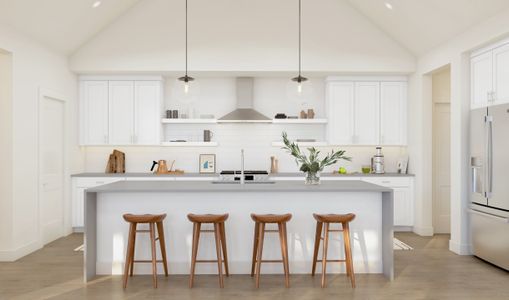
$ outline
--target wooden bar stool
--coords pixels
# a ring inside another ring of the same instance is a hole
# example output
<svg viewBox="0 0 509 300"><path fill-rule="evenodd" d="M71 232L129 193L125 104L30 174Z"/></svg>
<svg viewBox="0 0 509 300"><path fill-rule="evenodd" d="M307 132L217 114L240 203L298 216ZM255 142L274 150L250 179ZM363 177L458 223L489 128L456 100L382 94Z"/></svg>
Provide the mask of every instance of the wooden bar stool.
<svg viewBox="0 0 509 300"><path fill-rule="evenodd" d="M154 215L150 214L139 215L125 214L123 216L124 220L130 223L128 243L126 254L126 258L124 270L123 284L124 290L127 286L128 275L133 276L134 263L152 263L153 284L154 288L157 288L157 271L156 262L164 263L163 264L165 276L168 276L168 272L163 225L163 221L167 214ZM144 232L149 233L150 236L152 256L151 260L134 260L135 252L135 248L136 234L139 232ZM162 258L162 260L156 260L156 241L159 240L160 247ZM149 224L149 230L137 230L137 224ZM158 237L155 237L155 227L157 226Z"/></svg>
<svg viewBox="0 0 509 300"><path fill-rule="evenodd" d="M350 213L348 214L312 214L317 222L316 229L312 270L312 276L314 276L316 268L318 252L320 244L320 240L323 240L323 252L321 261L322 265L322 277L321 284L322 288L326 286L326 266L327 262L345 262L346 266L347 276L350 277L352 287L355 288L355 280L350 240L349 223L355 218L355 214ZM345 249L345 260L327 260L327 252L329 236L329 232L343 232L344 245ZM342 229L340 230L333 230L328 227L332 223L341 223ZM324 233L324 237L321 236L322 232L323 224L325 224Z"/></svg>
<svg viewBox="0 0 509 300"><path fill-rule="evenodd" d="M291 214L276 215L272 214L267 214L263 215L257 214L251 214L251 218L255 221L254 240L252 262L251 276L256 275L256 288L260 287L259 286L261 263L264 262L281 262L283 263L285 278L285 286L288 288L290 284L289 279L288 247L287 246L287 232L286 223L292 218ZM278 232L280 241L282 256L282 260L262 260L263 245L265 232ZM278 224L278 230L266 230L265 226L267 223Z"/></svg>
<svg viewBox="0 0 509 300"><path fill-rule="evenodd" d="M188 218L193 224L192 258L189 283L189 288L193 287L196 263L206 263L217 262L218 266L219 282L220 287L223 288L224 286L222 264L224 263L226 276L229 276L225 230L225 222L229 215L227 214L216 215L210 214L199 215L193 214L188 214ZM217 260L197 260L197 256L200 234L202 232L214 232L215 237ZM201 229L201 224L214 224L214 230L205 230Z"/></svg>

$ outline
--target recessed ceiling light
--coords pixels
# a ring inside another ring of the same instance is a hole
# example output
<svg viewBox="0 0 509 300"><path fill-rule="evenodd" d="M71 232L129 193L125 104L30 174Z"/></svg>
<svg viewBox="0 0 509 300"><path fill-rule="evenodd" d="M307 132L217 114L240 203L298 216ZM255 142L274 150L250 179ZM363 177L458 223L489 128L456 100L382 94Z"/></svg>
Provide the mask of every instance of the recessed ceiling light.
<svg viewBox="0 0 509 300"><path fill-rule="evenodd" d="M101 1L95 1L92 5L93 8L96 8L100 6L101 5Z"/></svg>
<svg viewBox="0 0 509 300"><path fill-rule="evenodd" d="M386 8L392 10L393 8L392 4L388 2L385 2L385 4Z"/></svg>

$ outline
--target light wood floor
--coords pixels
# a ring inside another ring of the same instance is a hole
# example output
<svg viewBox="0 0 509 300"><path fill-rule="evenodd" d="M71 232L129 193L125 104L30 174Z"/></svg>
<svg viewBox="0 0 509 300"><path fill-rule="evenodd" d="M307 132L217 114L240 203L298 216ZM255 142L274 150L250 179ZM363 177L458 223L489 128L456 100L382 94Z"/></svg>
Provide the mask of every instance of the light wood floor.
<svg viewBox="0 0 509 300"><path fill-rule="evenodd" d="M441 235L430 238L420 237L410 233L397 233L397 238L414 247L415 251L395 251L396 277L393 282L388 282L382 275L357 275L357 288L353 290L344 275L328 275L329 285L324 289L320 288L320 276L313 278L308 275L291 275L291 288L285 290L283 276L275 275L263 275L260 290L255 290L253 279L245 275L232 276L225 280L225 289L218 289L216 276L197 276L194 289L187 288L188 276L159 277L159 289L152 289L151 276L137 276L130 280L127 290L123 291L120 276L112 276L102 277L86 285L82 283L82 253L73 251L82 241L82 235L76 234L58 240L48 245L39 251L12 263L0 263L0 299L175 299L197 299L201 300L214 299L293 299L462 299L509 299L509 273L485 263L471 256L457 256L447 250L449 236Z"/></svg>

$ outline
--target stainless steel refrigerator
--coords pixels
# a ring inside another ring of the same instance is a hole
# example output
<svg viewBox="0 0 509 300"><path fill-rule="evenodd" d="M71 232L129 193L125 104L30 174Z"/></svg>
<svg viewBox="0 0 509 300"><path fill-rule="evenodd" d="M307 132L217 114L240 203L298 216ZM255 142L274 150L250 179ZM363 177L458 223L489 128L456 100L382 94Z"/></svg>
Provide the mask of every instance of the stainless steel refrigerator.
<svg viewBox="0 0 509 300"><path fill-rule="evenodd" d="M509 104L501 104L471 111L470 127L471 175L471 193L470 216L472 243L474 255L509 271Z"/></svg>

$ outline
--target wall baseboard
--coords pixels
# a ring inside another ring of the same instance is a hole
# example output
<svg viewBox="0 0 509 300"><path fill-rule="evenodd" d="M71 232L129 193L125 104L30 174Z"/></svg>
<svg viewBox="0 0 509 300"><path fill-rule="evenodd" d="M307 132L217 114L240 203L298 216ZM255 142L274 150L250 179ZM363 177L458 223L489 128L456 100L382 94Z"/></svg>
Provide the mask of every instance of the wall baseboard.
<svg viewBox="0 0 509 300"><path fill-rule="evenodd" d="M423 236L433 236L434 232L433 227L420 227L414 226L412 231L418 235Z"/></svg>
<svg viewBox="0 0 509 300"><path fill-rule="evenodd" d="M462 244L452 240L449 240L449 250L459 255L472 255L472 254L471 250L472 246L468 244Z"/></svg>
<svg viewBox="0 0 509 300"><path fill-rule="evenodd" d="M17 260L33 252L42 248L43 246L40 241L35 241L25 245L12 250L0 251L0 261L3 262L12 262Z"/></svg>

